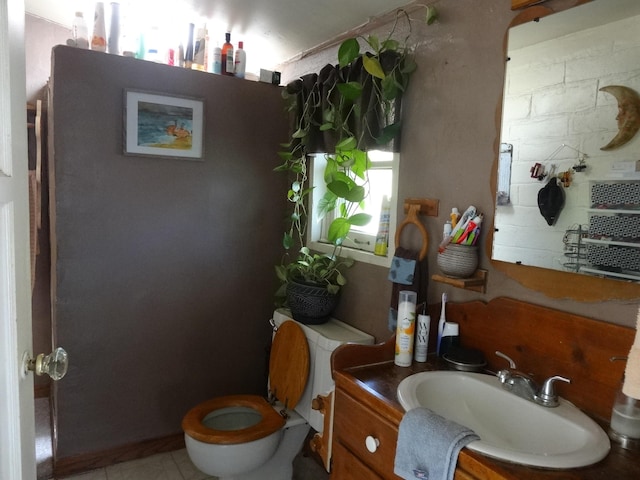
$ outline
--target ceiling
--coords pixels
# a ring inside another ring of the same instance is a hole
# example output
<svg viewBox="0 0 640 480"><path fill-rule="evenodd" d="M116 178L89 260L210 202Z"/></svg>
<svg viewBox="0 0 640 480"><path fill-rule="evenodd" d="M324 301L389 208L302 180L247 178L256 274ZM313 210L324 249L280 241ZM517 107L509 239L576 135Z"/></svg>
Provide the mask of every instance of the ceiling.
<svg viewBox="0 0 640 480"><path fill-rule="evenodd" d="M258 72L260 68L272 69L296 56L361 25L372 19L412 2L408 0L121 0L122 17L126 18L127 14L138 22L155 24L162 28L177 28L181 35L187 31L190 22L200 25L205 22L212 42L224 43L224 33L229 30L232 34L232 43L242 40L247 54L247 72ZM82 11L91 31L95 1L87 0L24 0L27 13L70 27L75 11ZM107 18L111 2L105 1L105 9Z"/></svg>

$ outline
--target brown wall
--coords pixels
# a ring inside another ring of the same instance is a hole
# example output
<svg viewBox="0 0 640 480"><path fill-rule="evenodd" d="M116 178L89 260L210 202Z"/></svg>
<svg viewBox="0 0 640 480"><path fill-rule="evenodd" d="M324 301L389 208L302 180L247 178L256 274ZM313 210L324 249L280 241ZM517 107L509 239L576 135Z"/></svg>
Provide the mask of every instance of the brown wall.
<svg viewBox="0 0 640 480"><path fill-rule="evenodd" d="M443 226L452 207L465 208L472 204L486 214L484 224L492 226L494 206L490 183L492 165L497 155L494 147L499 134L496 124L496 111L501 102L504 77L504 60L503 41L510 22L518 12L511 12L509 0L441 0L435 3L440 13L440 20L428 27L420 22L424 11L412 12L412 41L418 66L403 104L403 129L399 185L399 199L414 197L435 198L441 200L439 217L423 217L431 240L429 251L430 271L436 273L436 246L440 239ZM447 292L450 301L487 300L500 296L507 296L606 321L631 326L635 325L637 301L613 301L592 303L550 298L544 294L526 288L494 268L483 243L481 250L480 267L488 270L487 293L483 295L432 282L429 287L429 303L439 303L442 292ZM349 284L345 287L337 316L383 340L387 338L386 320L391 288L386 269L357 263L348 273ZM317 71L326 63L337 63L336 46L283 67L283 83L288 82L305 73ZM544 4L558 10L574 4L577 0L551 0ZM403 21L396 38L404 38L405 27ZM381 38L389 32L389 25L377 31Z"/></svg>
<svg viewBox="0 0 640 480"><path fill-rule="evenodd" d="M52 239L54 318L54 339L70 353L69 375L57 383L58 459L178 433L182 417L194 404L216 395L266 392L266 349L271 340L269 322L276 282L273 265L279 261L285 179L273 173L278 145L286 136L287 124L278 87L219 76L58 45L54 50L52 83L53 125ZM203 98L205 103L205 161L122 155L124 88Z"/></svg>

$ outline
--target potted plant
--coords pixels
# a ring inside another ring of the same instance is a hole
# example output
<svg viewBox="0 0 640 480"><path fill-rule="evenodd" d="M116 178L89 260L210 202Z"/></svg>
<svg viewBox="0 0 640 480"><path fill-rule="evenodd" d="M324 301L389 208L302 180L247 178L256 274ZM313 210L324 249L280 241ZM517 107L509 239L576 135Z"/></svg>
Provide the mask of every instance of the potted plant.
<svg viewBox="0 0 640 480"><path fill-rule="evenodd" d="M289 225L282 238L286 254L281 265L276 266L276 273L282 284L275 295L291 308L294 319L307 323L321 323L327 320L336 304L340 289L347 283L343 271L353 264L353 260L341 258L343 242L348 236L352 226L364 226L371 220L370 215L362 212L361 207L368 194L368 171L371 165L366 151L388 147L398 141L400 129L399 114L402 94L407 88L410 76L416 67L405 41L401 43L393 38L400 16L410 20L405 10L399 10L392 28L385 39L375 36L359 37L365 47L355 38L346 39L338 49L338 65L326 65L319 74L309 74L287 85L282 93L294 122L290 140L279 153L282 163L274 170L287 172L293 177L286 196L291 205ZM325 153L326 165L323 178L326 190L317 207L320 218L333 212L333 219L328 227L327 240L334 247L331 254L312 253L306 245L306 233L308 201L311 190L308 177L310 156L318 152ZM309 313L309 306L315 302L323 309L316 314ZM292 259L289 253L296 248L298 254Z"/></svg>

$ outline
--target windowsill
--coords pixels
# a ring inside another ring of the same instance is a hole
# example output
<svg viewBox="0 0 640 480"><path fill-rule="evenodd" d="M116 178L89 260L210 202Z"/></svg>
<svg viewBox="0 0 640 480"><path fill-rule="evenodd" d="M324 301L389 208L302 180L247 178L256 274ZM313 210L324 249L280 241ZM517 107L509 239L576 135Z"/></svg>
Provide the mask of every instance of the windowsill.
<svg viewBox="0 0 640 480"><path fill-rule="evenodd" d="M370 252L344 247L343 247L341 256L353 259L357 261L373 265L382 266L387 268L391 266L392 255L390 255L388 251L387 256L376 255ZM309 243L309 248L316 251L324 253L332 253L334 247L330 244L313 241Z"/></svg>

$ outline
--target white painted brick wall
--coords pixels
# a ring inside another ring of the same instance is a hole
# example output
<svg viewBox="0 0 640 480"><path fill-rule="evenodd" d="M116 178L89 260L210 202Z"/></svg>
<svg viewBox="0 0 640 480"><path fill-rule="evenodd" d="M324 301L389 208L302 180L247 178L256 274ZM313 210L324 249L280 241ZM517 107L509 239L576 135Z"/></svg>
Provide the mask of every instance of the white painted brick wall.
<svg viewBox="0 0 640 480"><path fill-rule="evenodd" d="M494 236L494 258L505 261L558 269L568 260L564 255L563 238L567 229L579 224L588 225L589 182L606 179L612 161L640 159L640 134L620 149L605 153L599 149L608 143L617 133L617 102L611 95L598 91L602 86L618 84L640 91L640 16L562 37L562 41L547 41L509 53L503 113L502 142L513 144L511 205L497 207L495 221L498 230ZM535 162L543 163L547 168L556 163L558 172L565 171L577 163L578 154L569 148L562 149L552 160L546 161L562 143L587 153L588 172L573 174L573 183L565 192L565 206L555 226L549 227L537 208L537 193L547 183L530 178L530 170Z"/></svg>

